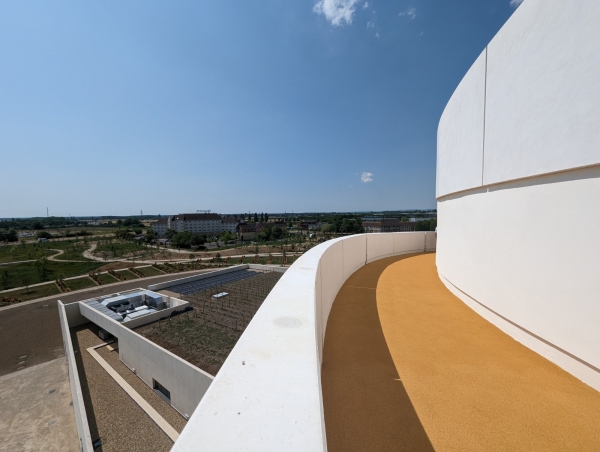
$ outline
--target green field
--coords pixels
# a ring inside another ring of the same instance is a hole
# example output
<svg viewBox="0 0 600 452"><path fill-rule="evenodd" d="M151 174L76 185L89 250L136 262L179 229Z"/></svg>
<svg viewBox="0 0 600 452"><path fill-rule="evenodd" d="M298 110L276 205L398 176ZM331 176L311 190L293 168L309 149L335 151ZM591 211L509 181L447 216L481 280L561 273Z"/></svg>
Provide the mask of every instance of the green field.
<svg viewBox="0 0 600 452"><path fill-rule="evenodd" d="M34 299L53 295L60 294L58 287L54 283L50 283L39 286L30 288L28 293L23 289L12 291L7 292L0 294L0 297L12 297L21 298L23 302Z"/></svg>
<svg viewBox="0 0 600 452"><path fill-rule="evenodd" d="M137 267L136 269L145 276L147 277L152 276L164 275L166 273L164 273L154 267L151 266L147 267Z"/></svg>
<svg viewBox="0 0 600 452"><path fill-rule="evenodd" d="M118 282L118 280L109 274L107 273L103 273L98 275L99 279L103 281L106 284L112 284Z"/></svg>
<svg viewBox="0 0 600 452"><path fill-rule="evenodd" d="M46 281L52 281L59 278L65 278L85 274L103 265L101 262L70 262L46 261L46 273L44 276L36 267L35 262L17 264L0 267L0 289L4 290L6 289L39 283Z"/></svg>
<svg viewBox="0 0 600 452"><path fill-rule="evenodd" d="M0 263L16 262L20 261L36 259L46 256L50 256L57 253L44 248L36 243L34 244L30 244L22 245L24 244L0 246Z"/></svg>
<svg viewBox="0 0 600 452"><path fill-rule="evenodd" d="M135 252L138 256L144 253L149 249L143 244L130 241L113 239L114 240L105 240L99 241L96 249L93 253L98 257L110 259L122 257L126 254Z"/></svg>
<svg viewBox="0 0 600 452"><path fill-rule="evenodd" d="M114 272L126 278L126 280L138 279L138 276L128 270L120 270Z"/></svg>
<svg viewBox="0 0 600 452"><path fill-rule="evenodd" d="M73 291L97 286L97 284L90 278L86 276L86 277L79 278L65 281L65 284Z"/></svg>

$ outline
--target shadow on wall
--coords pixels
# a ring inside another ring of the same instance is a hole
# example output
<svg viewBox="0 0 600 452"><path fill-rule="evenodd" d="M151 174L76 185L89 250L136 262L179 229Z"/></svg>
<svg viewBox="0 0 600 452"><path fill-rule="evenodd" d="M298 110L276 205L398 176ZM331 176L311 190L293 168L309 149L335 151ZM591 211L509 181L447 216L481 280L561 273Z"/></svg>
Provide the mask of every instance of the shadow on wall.
<svg viewBox="0 0 600 452"><path fill-rule="evenodd" d="M93 330L95 334L98 334L99 328L92 323L87 323L70 329L71 338L81 389L90 432L90 436L93 442L100 437L91 397L88 379L83 362L83 354L88 352L86 350L81 348L79 342L77 335L77 332L82 330L89 329Z"/></svg>
<svg viewBox="0 0 600 452"><path fill-rule="evenodd" d="M382 259L361 268L348 279L338 294L332 307L327 326L322 367L322 383L327 442L329 452L356 451L391 451L434 452L433 447L421 423L396 370L383 333L377 309L376 290L378 280L385 268L395 262L415 255L411 254Z"/></svg>

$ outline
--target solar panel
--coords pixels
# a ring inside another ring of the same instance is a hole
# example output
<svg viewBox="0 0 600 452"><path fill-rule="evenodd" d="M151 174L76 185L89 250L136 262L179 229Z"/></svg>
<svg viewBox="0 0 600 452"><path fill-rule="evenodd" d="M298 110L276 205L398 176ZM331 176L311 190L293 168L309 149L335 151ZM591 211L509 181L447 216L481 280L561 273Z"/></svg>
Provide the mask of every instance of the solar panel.
<svg viewBox="0 0 600 452"><path fill-rule="evenodd" d="M217 275L199 280L181 284L169 287L168 290L180 294L184 296L200 292L215 287L258 276L264 273L262 272L244 269L229 273Z"/></svg>

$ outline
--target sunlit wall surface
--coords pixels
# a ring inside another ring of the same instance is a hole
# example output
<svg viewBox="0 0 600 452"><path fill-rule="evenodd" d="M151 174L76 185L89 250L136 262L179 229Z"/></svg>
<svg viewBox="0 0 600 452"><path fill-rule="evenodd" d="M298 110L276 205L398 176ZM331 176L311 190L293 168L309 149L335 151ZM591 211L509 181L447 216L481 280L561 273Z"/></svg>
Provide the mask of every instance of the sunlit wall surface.
<svg viewBox="0 0 600 452"><path fill-rule="evenodd" d="M438 242L437 263L440 276L450 289L476 310L517 339L596 388L600 389L600 235L597 230L600 219L600 15L600 1L575 0L567 4L556 0L525 0L476 61L454 93L441 118L438 131L437 197L438 201Z"/></svg>

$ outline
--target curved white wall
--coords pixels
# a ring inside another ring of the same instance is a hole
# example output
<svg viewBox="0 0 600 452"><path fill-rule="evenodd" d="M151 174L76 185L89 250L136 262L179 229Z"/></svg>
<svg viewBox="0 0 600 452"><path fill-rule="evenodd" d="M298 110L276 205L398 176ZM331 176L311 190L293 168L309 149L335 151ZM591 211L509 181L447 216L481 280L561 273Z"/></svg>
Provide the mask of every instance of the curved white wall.
<svg viewBox="0 0 600 452"><path fill-rule="evenodd" d="M172 450L176 452L201 450L230 451L252 451L279 450L288 452L327 451L321 392L320 374L323 340L329 312L339 289L349 276L366 263L386 256L435 250L435 235L431 231L356 235L328 241L314 248L299 258L285 273L266 299L232 351L186 426Z"/></svg>
<svg viewBox="0 0 600 452"><path fill-rule="evenodd" d="M443 114L438 131L438 271L447 286L473 308L521 342L537 351L595 388L600 389L600 248L600 236L594 233L600 221L600 70L600 1L575 0L567 4L554 0L526 0L492 41L460 84Z"/></svg>

